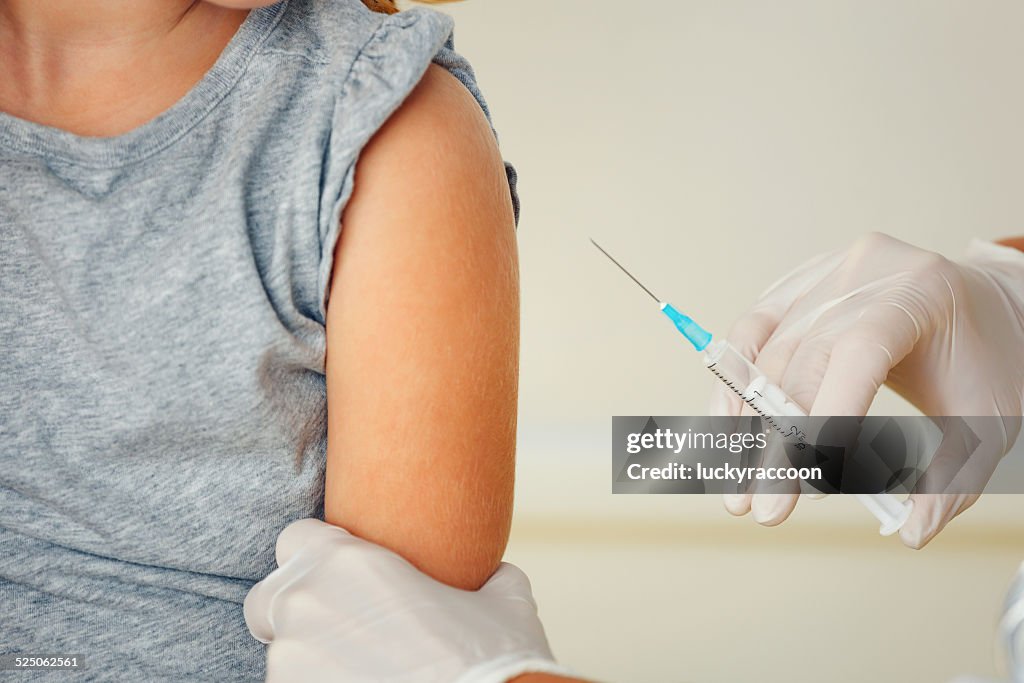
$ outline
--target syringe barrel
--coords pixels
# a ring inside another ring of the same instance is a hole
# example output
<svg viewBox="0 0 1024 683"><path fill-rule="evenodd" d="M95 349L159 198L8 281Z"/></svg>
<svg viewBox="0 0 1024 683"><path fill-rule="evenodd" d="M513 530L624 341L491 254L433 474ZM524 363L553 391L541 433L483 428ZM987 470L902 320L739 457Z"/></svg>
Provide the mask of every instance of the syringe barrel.
<svg viewBox="0 0 1024 683"><path fill-rule="evenodd" d="M802 408L794 402L777 386L768 381L767 377L751 362L726 341L718 339L707 346L704 353L704 363L714 374L753 408L766 416L807 416Z"/></svg>
<svg viewBox="0 0 1024 683"><path fill-rule="evenodd" d="M806 416L806 412L783 392L781 388L770 382L760 370L726 341L716 339L707 346L704 353L704 363L715 375L754 409L768 419L773 428L784 434L796 433L803 439L803 430L786 429L785 417ZM909 517L912 507L911 501L902 501L890 493L883 492L875 494L858 494L857 498L881 523L880 533L885 536L895 533Z"/></svg>

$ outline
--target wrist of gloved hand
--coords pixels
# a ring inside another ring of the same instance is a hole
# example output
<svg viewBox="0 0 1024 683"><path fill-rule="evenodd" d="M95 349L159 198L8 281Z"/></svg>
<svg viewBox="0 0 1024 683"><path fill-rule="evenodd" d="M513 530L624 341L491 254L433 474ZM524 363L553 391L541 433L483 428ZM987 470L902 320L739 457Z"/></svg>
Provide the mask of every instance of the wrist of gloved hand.
<svg viewBox="0 0 1024 683"><path fill-rule="evenodd" d="M344 530L313 518L290 523L279 535L276 549L279 568L253 587L244 601L245 620L254 638L270 645L267 657L267 682L300 680L313 683L343 680L349 683L429 681L468 683L500 683L529 672L572 674L553 660L526 575L516 567L505 562L479 591L458 590L429 578L395 553L354 536Z"/></svg>

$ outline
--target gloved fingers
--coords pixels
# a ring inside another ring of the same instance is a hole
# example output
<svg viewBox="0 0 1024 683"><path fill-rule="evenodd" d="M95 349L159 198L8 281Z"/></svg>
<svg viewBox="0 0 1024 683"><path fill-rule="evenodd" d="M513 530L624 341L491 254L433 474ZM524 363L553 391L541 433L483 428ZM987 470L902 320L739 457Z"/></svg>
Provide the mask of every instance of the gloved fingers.
<svg viewBox="0 0 1024 683"><path fill-rule="evenodd" d="M1009 446L1003 420L998 418L979 416L948 416L937 418L943 429L942 440L934 453L928 466L915 484L914 493L929 493L963 495L978 495L984 491Z"/></svg>
<svg viewBox="0 0 1024 683"><path fill-rule="evenodd" d="M723 495L723 503L727 511L734 516L742 516L750 512L753 496L751 493L727 493Z"/></svg>
<svg viewBox="0 0 1024 683"><path fill-rule="evenodd" d="M713 417L736 416L741 415L743 404L742 400L722 382L716 381L712 387L708 410L708 414Z"/></svg>
<svg viewBox="0 0 1024 683"><path fill-rule="evenodd" d="M742 516L752 511L755 521L765 526L774 526L780 524L790 516L802 495L817 499L823 498L826 494L818 492L801 493L801 482L786 480L772 481L763 480L747 486L745 490L723 494L723 504L727 511L734 516ZM781 440L771 439L760 464L765 467L787 467L787 462Z"/></svg>
<svg viewBox="0 0 1024 683"><path fill-rule="evenodd" d="M750 505L753 518L759 524L766 526L776 526L788 518L798 502L801 482L787 479L757 479L752 482L753 497ZM783 439L774 433L762 453L759 466L765 470L771 469L788 468L790 464Z"/></svg>
<svg viewBox="0 0 1024 683"><path fill-rule="evenodd" d="M277 568L249 590L243 602L243 615L250 632L257 640L266 643L273 642L275 630L271 613L273 601L277 595L298 578L316 561L318 547L322 548L330 541L337 543L338 539L354 538L345 530L313 518L292 521L277 537L276 550ZM302 549L306 549L305 554L299 555Z"/></svg>
<svg viewBox="0 0 1024 683"><path fill-rule="evenodd" d="M956 516L974 504L980 496L976 494L913 494L909 497L913 503L913 509L909 517L899 532L901 542L909 548L920 549L926 545Z"/></svg>
<svg viewBox="0 0 1024 683"><path fill-rule="evenodd" d="M351 620L359 620L375 603L379 594L362 592L359 586L346 585L344 577L335 578L333 573L311 580L305 578L285 587L271 597L266 614L274 634L274 640L296 640L312 647L320 638L331 638L324 626L341 627Z"/></svg>
<svg viewBox="0 0 1024 683"><path fill-rule="evenodd" d="M801 297L809 291L813 289L832 274L846 260L846 249L841 249L822 253L808 260L786 275L771 284L761 295L759 301L786 302L786 306L783 314Z"/></svg>
<svg viewBox="0 0 1024 683"><path fill-rule="evenodd" d="M900 531L901 541L909 547L920 550L956 516L976 502L995 469L1005 450L1005 439L999 421L993 419L949 416L938 419L943 431L942 438L928 466L916 483L911 498L915 504L910 517ZM986 430L999 432L986 434Z"/></svg>
<svg viewBox="0 0 1024 683"><path fill-rule="evenodd" d="M784 393L806 412L813 403L819 389L821 381L827 369L831 353L831 341L828 337L812 336L800 343L793 352L779 384Z"/></svg>
<svg viewBox="0 0 1024 683"><path fill-rule="evenodd" d="M891 369L910 353L921 334L921 327L905 306L884 299L867 306L849 328L836 334L836 340L830 351L829 361L812 404L810 414L822 416L862 416L866 414L878 391L885 382Z"/></svg>
<svg viewBox="0 0 1024 683"><path fill-rule="evenodd" d="M727 338L731 345L744 356L749 359L754 359L764 344L777 328L789 306L783 303L769 305L759 304L738 319L729 330Z"/></svg>
<svg viewBox="0 0 1024 683"><path fill-rule="evenodd" d="M906 546L913 549L921 549L939 532L952 517L950 513L954 496L938 494L911 494L910 499L913 503L913 508L909 517L899 531L900 540Z"/></svg>
<svg viewBox="0 0 1024 683"><path fill-rule="evenodd" d="M745 314L734 323L727 336L728 342L742 355L748 359L755 360L762 346L770 337L778 325L785 311L785 306L782 302L774 304L759 304ZM749 411L744 411L743 400L719 381L713 385L709 405L709 415L714 416L739 416Z"/></svg>
<svg viewBox="0 0 1024 683"><path fill-rule="evenodd" d="M351 537L348 531L342 528L314 518L307 518L292 522L281 531L277 538L276 547L276 559L279 566L283 566L300 548L309 543L318 545L332 539Z"/></svg>
<svg viewBox="0 0 1024 683"><path fill-rule="evenodd" d="M723 505L729 513L735 516L743 516L751 512L755 496L758 493L769 496L760 503L760 507L770 511L774 502L774 495L768 488L768 484L749 479L743 482L737 482L734 491L723 493ZM781 464L781 459L785 457L782 449L780 439L770 438L767 446L760 455L758 460L748 464L760 467L777 466ZM745 412L750 410L748 406L744 404ZM772 515L762 516L769 520ZM790 493L783 488L782 493Z"/></svg>
<svg viewBox="0 0 1024 683"><path fill-rule="evenodd" d="M770 338L780 322L781 307L774 312L769 309L755 309L742 318L735 324L728 337L728 341L740 354L754 362L768 377L770 381L776 380L773 375L782 373L774 369L779 363L770 364L767 370L762 365L762 358L778 360L779 354L784 354L790 346L794 346L798 341L788 337L776 344L774 353L767 351L766 345L771 346ZM708 413L713 416L752 416L756 414L738 395L719 381L713 387ZM783 369L785 359L781 361Z"/></svg>
<svg viewBox="0 0 1024 683"><path fill-rule="evenodd" d="M266 589L265 579L253 586L246 595L243 602L243 613L245 622L250 633L255 639L265 644L272 642L275 634L269 618L269 601L275 591Z"/></svg>
<svg viewBox="0 0 1024 683"><path fill-rule="evenodd" d="M791 360L802 342L800 335L784 333L780 334L778 332L767 340L754 360L755 365L767 378L773 384L780 385Z"/></svg>
<svg viewBox="0 0 1024 683"><path fill-rule="evenodd" d="M485 594L506 599L515 598L526 600L536 609L536 603L532 595L532 589L529 578L518 566L503 561L488 581L478 591Z"/></svg>
<svg viewBox="0 0 1024 683"><path fill-rule="evenodd" d="M243 614L247 625L253 637L265 643L273 642L276 631L273 612L276 599L290 586L300 579L315 565L321 556L316 545L312 544L303 546L282 565L273 571L250 589L243 601Z"/></svg>
<svg viewBox="0 0 1024 683"><path fill-rule="evenodd" d="M984 442L967 422L968 418L950 416L937 419L943 430L942 438L926 468L915 484L914 492L925 494L950 494L979 492L991 475L996 463L1003 453L1002 440L998 440L998 453L988 453L997 447L991 434Z"/></svg>
<svg viewBox="0 0 1024 683"><path fill-rule="evenodd" d="M763 526L776 526L787 520L795 508L799 499L799 493L755 493L751 505L752 514L755 521Z"/></svg>
<svg viewBox="0 0 1024 683"><path fill-rule="evenodd" d="M805 294L791 304L771 335L762 345L754 360L755 364L771 383L778 385L806 411L813 401L826 367L831 347L837 331L850 324L850 308L864 306L863 302L851 305L850 300L862 296L860 292L831 296L829 289L821 285L820 291ZM794 391L801 394L799 398L792 395ZM790 391L786 386L787 375Z"/></svg>

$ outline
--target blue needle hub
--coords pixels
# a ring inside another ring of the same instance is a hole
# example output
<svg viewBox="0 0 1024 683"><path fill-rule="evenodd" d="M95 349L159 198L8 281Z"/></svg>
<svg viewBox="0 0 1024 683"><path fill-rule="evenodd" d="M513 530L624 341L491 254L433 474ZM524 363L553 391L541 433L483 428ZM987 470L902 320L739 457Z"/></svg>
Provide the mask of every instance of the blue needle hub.
<svg viewBox="0 0 1024 683"><path fill-rule="evenodd" d="M670 319L679 331L694 347L698 351L703 351L711 341L713 335L703 328L689 317L681 313L668 303L660 302L661 311Z"/></svg>

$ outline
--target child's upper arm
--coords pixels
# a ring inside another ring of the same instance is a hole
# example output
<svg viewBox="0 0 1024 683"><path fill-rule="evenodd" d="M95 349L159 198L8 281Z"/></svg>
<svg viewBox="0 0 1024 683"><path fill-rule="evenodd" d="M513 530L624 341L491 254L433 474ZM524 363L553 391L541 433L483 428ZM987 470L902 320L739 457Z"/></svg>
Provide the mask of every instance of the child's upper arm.
<svg viewBox="0 0 1024 683"><path fill-rule="evenodd" d="M343 214L327 308L328 461L325 500L325 520L393 549L435 578L462 588L475 589L491 575L503 553L511 520L518 371L518 274L513 215L508 183L492 132L476 101L448 72L432 65L417 88L364 149L356 168L355 190Z"/></svg>

